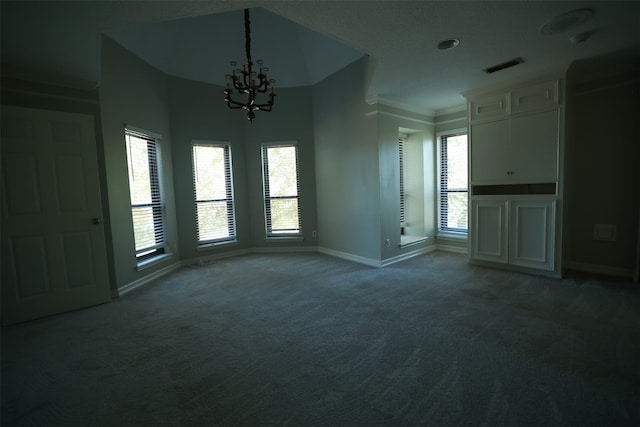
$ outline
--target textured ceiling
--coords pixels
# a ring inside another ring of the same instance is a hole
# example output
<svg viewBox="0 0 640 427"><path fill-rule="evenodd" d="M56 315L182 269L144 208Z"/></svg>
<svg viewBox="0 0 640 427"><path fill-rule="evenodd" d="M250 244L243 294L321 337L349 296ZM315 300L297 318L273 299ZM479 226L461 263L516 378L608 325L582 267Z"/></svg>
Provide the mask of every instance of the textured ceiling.
<svg viewBox="0 0 640 427"><path fill-rule="evenodd" d="M245 49L244 16L243 10L239 10L139 26L131 26L106 32L110 37L167 74L220 85L226 84L225 74L231 72L230 60L234 60L240 65L246 60ZM277 78L276 85L280 87L311 86L362 56L362 52L261 8L250 10L251 32L251 54L253 60L263 59L270 69L269 76Z"/></svg>
<svg viewBox="0 0 640 427"><path fill-rule="evenodd" d="M229 71L228 60L242 62L244 55L244 36L241 9L252 8L253 58L263 58L281 87L312 84L364 54L369 55L375 65L367 94L433 112L464 104L461 92L493 84L524 79L568 65L572 62L622 50L638 52L640 41L640 1L367 1L144 1L40 2L3 0L0 4L2 15L2 65L100 82L100 37L105 33L163 71L197 80L216 82ZM543 37L538 31L544 22L562 13L581 8L591 8L595 12L592 19L570 30ZM487 76L481 69L520 56L525 64ZM460 38L460 45L453 50L441 51L436 48L437 42L450 37ZM576 33L588 33L587 41L573 45L569 39Z"/></svg>

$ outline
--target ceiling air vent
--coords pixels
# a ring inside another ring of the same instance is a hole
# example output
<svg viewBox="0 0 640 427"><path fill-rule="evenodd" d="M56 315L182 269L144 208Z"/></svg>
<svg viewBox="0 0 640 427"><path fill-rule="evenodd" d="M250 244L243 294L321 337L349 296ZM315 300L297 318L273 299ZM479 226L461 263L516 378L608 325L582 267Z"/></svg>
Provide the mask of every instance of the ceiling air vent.
<svg viewBox="0 0 640 427"><path fill-rule="evenodd" d="M518 57L518 58L513 59L503 63L496 65L483 69L484 72L488 74L494 73L501 70L512 67L524 62L522 58Z"/></svg>

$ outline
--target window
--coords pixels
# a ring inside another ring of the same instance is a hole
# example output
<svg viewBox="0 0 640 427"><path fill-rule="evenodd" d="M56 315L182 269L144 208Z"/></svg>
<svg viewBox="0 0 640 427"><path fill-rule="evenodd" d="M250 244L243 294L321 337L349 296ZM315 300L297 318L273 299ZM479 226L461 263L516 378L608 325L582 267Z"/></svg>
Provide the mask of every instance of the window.
<svg viewBox="0 0 640 427"><path fill-rule="evenodd" d="M285 145L262 146L264 201L265 199L265 220L267 237L275 237L285 235L301 235L298 166L297 145Z"/></svg>
<svg viewBox="0 0 640 427"><path fill-rule="evenodd" d="M400 247L416 244L425 240L427 235L426 226L429 220L433 223L435 215L435 173L424 173L429 164L433 164L434 154L433 142L427 138L424 132L403 128L398 128L399 182L399 227Z"/></svg>
<svg viewBox="0 0 640 427"><path fill-rule="evenodd" d="M231 154L229 145L221 145L194 143L192 147L194 196L196 210L197 240L199 245L235 240L235 221L233 197L233 189L231 165Z"/></svg>
<svg viewBox="0 0 640 427"><path fill-rule="evenodd" d="M468 201L468 166L467 136L466 132L457 132L440 136L439 189L439 232L444 233L467 233Z"/></svg>
<svg viewBox="0 0 640 427"><path fill-rule="evenodd" d="M404 156L405 151L404 147L406 138L402 133L399 137L399 156L400 192L400 223L401 235L405 235L405 220L406 216L405 199L406 198L405 191L405 161Z"/></svg>
<svg viewBox="0 0 640 427"><path fill-rule="evenodd" d="M159 159L160 155L159 138L146 133L140 132L127 128L125 132L126 147L128 163L128 174L133 223L136 256L139 261L165 253L164 214L160 185L159 168Z"/></svg>

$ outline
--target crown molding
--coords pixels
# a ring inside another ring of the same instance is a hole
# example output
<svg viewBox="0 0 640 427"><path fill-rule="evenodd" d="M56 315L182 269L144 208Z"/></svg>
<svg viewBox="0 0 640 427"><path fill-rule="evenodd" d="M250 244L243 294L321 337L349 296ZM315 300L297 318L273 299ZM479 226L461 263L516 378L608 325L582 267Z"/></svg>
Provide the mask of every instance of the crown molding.
<svg viewBox="0 0 640 427"><path fill-rule="evenodd" d="M435 112L435 117L450 114L467 110L467 103L463 104L446 108L437 110Z"/></svg>
<svg viewBox="0 0 640 427"><path fill-rule="evenodd" d="M418 107L413 105L407 104L400 102L391 100L381 97L378 95L370 95L365 98L366 103L370 105L374 105L378 104L400 109L405 111L432 117L434 116L434 110L428 108Z"/></svg>

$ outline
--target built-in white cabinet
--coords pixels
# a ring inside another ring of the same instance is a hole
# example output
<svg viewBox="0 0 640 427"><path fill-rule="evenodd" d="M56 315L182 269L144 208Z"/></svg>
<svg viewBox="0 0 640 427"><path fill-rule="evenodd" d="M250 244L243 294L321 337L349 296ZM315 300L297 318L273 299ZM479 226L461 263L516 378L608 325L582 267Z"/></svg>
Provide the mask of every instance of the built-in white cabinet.
<svg viewBox="0 0 640 427"><path fill-rule="evenodd" d="M563 195L562 164L563 142L562 76L503 89L472 91L464 94L468 100L469 134L469 186L470 190L469 221L469 255L471 260L506 266L519 270L547 272L555 276L561 275L561 242L559 238L562 229L561 210Z"/></svg>
<svg viewBox="0 0 640 427"><path fill-rule="evenodd" d="M479 197L471 200L472 221L469 238L470 244L470 255L472 259L550 271L554 270L555 265L554 248L555 226L555 200L550 199L544 200L528 197L518 199L500 198L485 198Z"/></svg>

